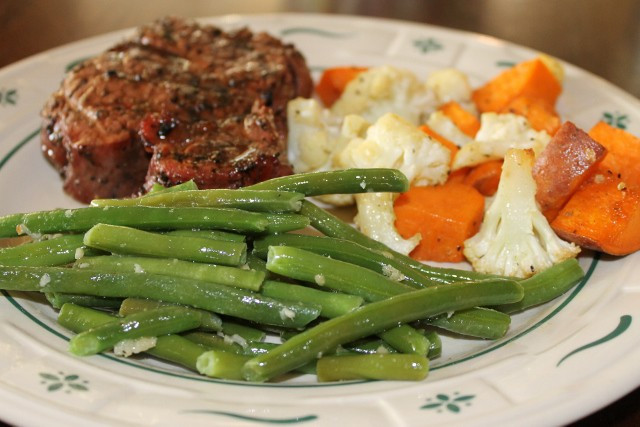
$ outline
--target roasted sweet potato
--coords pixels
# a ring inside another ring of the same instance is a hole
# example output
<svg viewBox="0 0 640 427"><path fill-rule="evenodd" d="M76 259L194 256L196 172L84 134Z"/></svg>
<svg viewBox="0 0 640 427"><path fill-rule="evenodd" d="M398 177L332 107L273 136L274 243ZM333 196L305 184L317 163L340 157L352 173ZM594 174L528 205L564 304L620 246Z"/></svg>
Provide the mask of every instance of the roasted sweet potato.
<svg viewBox="0 0 640 427"><path fill-rule="evenodd" d="M518 96L510 101L503 109L500 113L510 113L520 115L526 117L533 128L538 131L544 130L550 135L554 135L561 125L561 120L553 105L549 104L546 100L527 96Z"/></svg>
<svg viewBox="0 0 640 427"><path fill-rule="evenodd" d="M617 176L619 174L621 178L627 187L640 187L640 138L624 130L609 125L603 122L599 122L589 131L589 135L605 147L608 152L600 165L606 174L610 172Z"/></svg>
<svg viewBox="0 0 640 427"><path fill-rule="evenodd" d="M471 186L456 182L448 182L443 185L422 187L412 187L409 191L402 194L395 200L396 228L405 239L420 232L422 238L418 246L412 251L411 255L414 259L447 262L458 262L463 261L464 257L462 252L464 241L477 232L481 223L484 212L484 197Z"/></svg>
<svg viewBox="0 0 640 427"><path fill-rule="evenodd" d="M582 247L597 250L613 255L625 255L640 249L640 195L637 190L626 187L621 179L615 175L598 173L579 188L566 204L551 224L555 232L563 239L574 242Z"/></svg>
<svg viewBox="0 0 640 427"><path fill-rule="evenodd" d="M458 103L454 101L451 101L440 106L439 109L450 119L451 119L458 128L467 135L473 139L480 128L480 122L474 114L466 110Z"/></svg>
<svg viewBox="0 0 640 427"><path fill-rule="evenodd" d="M459 149L457 145L448 139L442 136L426 125L423 125L419 127L423 132L435 139L449 149L451 153L451 164L455 156ZM448 179L448 182L454 181L457 182L462 182L468 173L470 168L462 168L455 171L450 172Z"/></svg>
<svg viewBox="0 0 640 427"><path fill-rule="evenodd" d="M577 128L572 122L566 121L553 137L545 149L537 158L533 168L533 174L537 187L536 199L548 220L553 220L557 213L583 182L593 174L597 166L603 159L607 150L600 144L594 140L585 132Z"/></svg>
<svg viewBox="0 0 640 427"><path fill-rule="evenodd" d="M492 160L480 164L472 168L464 178L463 183L475 187L483 196L492 196L496 193L500 179L503 161L501 160Z"/></svg>
<svg viewBox="0 0 640 427"><path fill-rule="evenodd" d="M472 98L480 112L501 112L514 98L521 97L535 98L544 100L553 107L562 90L562 85L551 71L539 57L532 60L523 62L503 72L487 83L473 92Z"/></svg>
<svg viewBox="0 0 640 427"><path fill-rule="evenodd" d="M571 197L551 224L558 235L579 245L614 255L625 255L640 249L640 139L625 131L610 126L604 123L598 123L588 134L603 145L608 151L596 169L594 175L581 185Z"/></svg>

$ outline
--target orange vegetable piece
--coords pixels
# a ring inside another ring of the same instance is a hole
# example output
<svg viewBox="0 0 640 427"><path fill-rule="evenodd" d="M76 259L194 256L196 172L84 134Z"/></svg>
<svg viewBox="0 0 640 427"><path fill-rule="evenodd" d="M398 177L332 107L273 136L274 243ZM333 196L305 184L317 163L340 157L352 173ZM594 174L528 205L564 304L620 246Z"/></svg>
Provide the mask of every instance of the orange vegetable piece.
<svg viewBox="0 0 640 427"><path fill-rule="evenodd" d="M481 124L476 116L463 108L460 104L454 101L451 101L440 106L439 110L443 112L459 129L467 135L473 138L480 128Z"/></svg>
<svg viewBox="0 0 640 427"><path fill-rule="evenodd" d="M464 258L462 251L465 240L477 233L483 218L484 210L484 197L473 187L456 182L448 182L439 186L412 187L396 199L394 209L396 216L396 228L402 237L409 238L417 233L421 234L422 238L418 246L412 251L411 256L418 260L427 260L443 262L462 262Z"/></svg>
<svg viewBox="0 0 640 427"><path fill-rule="evenodd" d="M457 145L448 139L442 136L426 125L419 126L423 132L435 139L442 144L451 151L451 159L450 164L452 164L455 156L459 149ZM448 181L462 182L469 170L469 168L462 168L449 173Z"/></svg>
<svg viewBox="0 0 640 427"><path fill-rule="evenodd" d="M640 195L637 190L620 185L624 182L615 175L598 173L577 190L550 225L561 238L575 243L582 247L597 250L613 255L625 255L640 249Z"/></svg>
<svg viewBox="0 0 640 427"><path fill-rule="evenodd" d="M496 193L500 179L501 178L503 160L492 160L480 164L472 168L462 182L477 189L483 196L492 196Z"/></svg>
<svg viewBox="0 0 640 427"><path fill-rule="evenodd" d="M330 107L341 95L348 83L356 77L362 72L368 69L365 67L347 66L349 67L335 67L326 69L321 76L321 77L315 88L316 93L326 107Z"/></svg>
<svg viewBox="0 0 640 427"><path fill-rule="evenodd" d="M553 105L549 104L546 100L527 96L518 96L510 101L500 112L503 113L510 113L520 115L526 117L533 128L537 131L545 131L550 135L554 135L561 125L561 120Z"/></svg>
<svg viewBox="0 0 640 427"><path fill-rule="evenodd" d="M536 160L532 172L537 187L536 199L548 220L552 221L562 207L583 182L589 178L606 155L606 149L600 144L594 140L585 132L577 128L572 122L566 121L552 138L546 147Z"/></svg>
<svg viewBox="0 0 640 427"><path fill-rule="evenodd" d="M630 133L618 128L609 125L603 122L599 122L589 131L589 135L605 147L608 152L601 163L601 167L605 172L610 171L617 176L619 174L622 179L627 186L636 187L640 187L640 139Z"/></svg>
<svg viewBox="0 0 640 427"><path fill-rule="evenodd" d="M500 112L516 97L527 97L545 100L549 105L554 106L558 97L562 91L562 87L560 83L542 60L537 58L529 61L522 62L503 72L487 83L473 92L472 98L480 112Z"/></svg>
<svg viewBox="0 0 640 427"><path fill-rule="evenodd" d="M595 174L582 185L571 197L551 224L558 235L583 247L599 250L612 255L625 255L640 249L640 163L640 138L602 122L597 124L590 130L589 135L607 149L607 153L597 167Z"/></svg>

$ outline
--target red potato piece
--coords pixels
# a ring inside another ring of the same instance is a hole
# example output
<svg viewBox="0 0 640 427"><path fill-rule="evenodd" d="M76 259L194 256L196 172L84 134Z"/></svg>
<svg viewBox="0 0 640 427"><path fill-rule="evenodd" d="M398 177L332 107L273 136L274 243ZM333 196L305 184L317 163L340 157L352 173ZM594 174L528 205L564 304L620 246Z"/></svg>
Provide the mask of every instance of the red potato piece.
<svg viewBox="0 0 640 427"><path fill-rule="evenodd" d="M583 182L592 175L598 165L607 153L606 148L594 140L585 132L578 128L571 122L567 121L560 128L553 137L545 149L536 160L533 169L533 176L537 186L536 199L547 219L551 221Z"/></svg>

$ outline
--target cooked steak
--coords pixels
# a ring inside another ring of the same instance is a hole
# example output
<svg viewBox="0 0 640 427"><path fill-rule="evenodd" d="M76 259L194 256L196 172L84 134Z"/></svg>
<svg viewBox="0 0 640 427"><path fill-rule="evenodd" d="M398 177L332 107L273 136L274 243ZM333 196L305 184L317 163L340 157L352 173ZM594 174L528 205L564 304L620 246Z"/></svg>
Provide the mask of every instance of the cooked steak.
<svg viewBox="0 0 640 427"><path fill-rule="evenodd" d="M229 32L216 28L174 18L166 18L139 29L136 35L103 53L76 66L68 75L43 109L42 145L45 156L63 175L65 191L84 203L98 197L127 197L143 191L155 182L170 186L193 178L201 188L238 187L292 172L284 154L286 138L286 102L297 96L310 96L312 81L303 56L292 46L264 33L255 34L246 29Z"/></svg>

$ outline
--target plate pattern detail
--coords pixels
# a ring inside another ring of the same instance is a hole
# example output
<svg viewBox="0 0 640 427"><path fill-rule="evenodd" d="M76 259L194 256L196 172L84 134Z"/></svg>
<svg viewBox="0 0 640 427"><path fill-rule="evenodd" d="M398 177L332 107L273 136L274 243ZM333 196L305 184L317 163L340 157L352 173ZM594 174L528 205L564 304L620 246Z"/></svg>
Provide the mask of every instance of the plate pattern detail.
<svg viewBox="0 0 640 427"><path fill-rule="evenodd" d="M632 322L632 316L627 314L620 316L619 322L616 328L608 334L601 338L584 345L572 351L559 360L556 366L559 367L565 360L574 355L585 350L586 350L605 343L612 340L627 331Z"/></svg>

